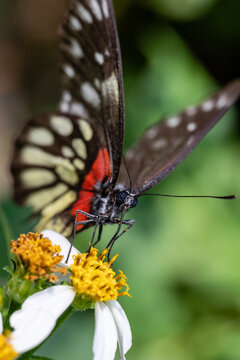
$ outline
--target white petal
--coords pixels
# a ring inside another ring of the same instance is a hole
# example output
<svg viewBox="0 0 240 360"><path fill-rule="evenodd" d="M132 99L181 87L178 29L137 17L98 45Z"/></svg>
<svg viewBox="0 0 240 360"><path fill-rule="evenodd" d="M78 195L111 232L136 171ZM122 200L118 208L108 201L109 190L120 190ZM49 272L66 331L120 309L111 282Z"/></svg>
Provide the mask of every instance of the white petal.
<svg viewBox="0 0 240 360"><path fill-rule="evenodd" d="M31 308L33 309L20 310L21 314L18 314L17 318L22 321L13 321L13 324L17 322L17 326L14 326L14 330L11 334L11 337L9 341L12 345L17 353L23 353L32 349L40 344L50 335L56 324L57 319L49 312L45 309ZM12 316L10 320L12 327Z"/></svg>
<svg viewBox="0 0 240 360"><path fill-rule="evenodd" d="M71 304L75 296L75 292L72 287L65 285L57 285L34 294L25 300L20 310L13 313L10 318L10 324L13 329L11 340L10 341L17 353L25 352L37 346L48 337L54 328L58 319L62 314Z"/></svg>
<svg viewBox="0 0 240 360"><path fill-rule="evenodd" d="M2 315L0 312L0 334L2 334L3 330L3 322Z"/></svg>
<svg viewBox="0 0 240 360"><path fill-rule="evenodd" d="M95 330L93 344L93 351L94 355L93 360L113 360L115 356L117 345L117 331L115 323L112 314L107 305L103 302L96 302L95 307Z"/></svg>
<svg viewBox="0 0 240 360"><path fill-rule="evenodd" d="M46 237L47 237L51 240L54 245L59 245L61 246L61 250L60 255L63 255L64 257L62 261L60 262L63 263L65 266L66 264L65 262L68 255L71 244L70 243L64 236L54 231L50 230L45 230L41 233ZM72 247L71 251L67 265L69 266L74 262L72 256L81 253L74 247Z"/></svg>
<svg viewBox="0 0 240 360"><path fill-rule="evenodd" d="M110 310L115 321L116 326L118 335L119 352L120 352L121 359L125 359L125 355L130 348L132 344L132 335L130 325L126 315L124 311L118 302L113 300L112 300L105 302L106 305L109 309Z"/></svg>
<svg viewBox="0 0 240 360"><path fill-rule="evenodd" d="M62 314L71 304L74 299L75 295L75 291L71 286L65 285L57 285L41 291L32 295L26 299L22 305L21 309L13 313L10 319L10 323L13 328L16 328L20 326L20 323L24 321L23 313L31 309L37 309L40 311L45 311L51 314L55 320L59 318Z"/></svg>

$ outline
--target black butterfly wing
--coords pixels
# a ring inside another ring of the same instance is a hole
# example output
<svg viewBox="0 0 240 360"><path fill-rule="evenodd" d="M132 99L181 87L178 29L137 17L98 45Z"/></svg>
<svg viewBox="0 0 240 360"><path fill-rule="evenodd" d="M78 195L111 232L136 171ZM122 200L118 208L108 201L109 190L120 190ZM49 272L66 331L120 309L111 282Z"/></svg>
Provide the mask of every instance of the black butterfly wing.
<svg viewBox="0 0 240 360"><path fill-rule="evenodd" d="M157 123L148 129L137 143L127 151L125 159L127 167L129 170L133 186L132 191L140 195L151 188L167 176L178 164L182 162L208 132L213 127L240 96L240 80L235 80L220 91L197 106L188 108L178 115L166 119ZM119 181L125 187L129 187L129 180L126 173L125 165L122 163Z"/></svg>
<svg viewBox="0 0 240 360"><path fill-rule="evenodd" d="M100 145L96 130L88 121L75 116L58 113L42 114L28 121L16 138L12 159L11 170L14 181L14 197L18 203L28 205L32 207L35 215L40 215L39 222L36 227L37 232L47 228L57 231L67 236L71 234L74 222L75 208L79 206L82 210L89 211L91 207L91 200L93 196L93 184L109 175L107 159L101 156L102 149ZM96 171L93 165L98 158L98 164L101 168Z"/></svg>
<svg viewBox="0 0 240 360"><path fill-rule="evenodd" d="M112 166L112 176L111 183L114 185L117 179L120 167L124 134L124 103L120 49L114 14L113 6L111 0L73 0L61 28L61 39L60 48L62 92L60 104L60 110L67 113L82 116L94 122L98 129L102 142L107 148L109 153Z"/></svg>

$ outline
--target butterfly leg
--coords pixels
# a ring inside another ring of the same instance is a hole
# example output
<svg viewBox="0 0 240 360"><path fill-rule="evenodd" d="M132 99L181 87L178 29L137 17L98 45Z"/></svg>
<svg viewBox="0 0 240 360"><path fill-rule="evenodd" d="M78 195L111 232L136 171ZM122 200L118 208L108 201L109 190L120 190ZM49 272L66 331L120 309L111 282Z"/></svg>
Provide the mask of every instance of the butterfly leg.
<svg viewBox="0 0 240 360"><path fill-rule="evenodd" d="M128 226L119 234L119 233L114 235L108 244L107 247L109 249L108 251L108 256L107 254L108 263L110 260L110 254L113 246L116 240L118 239L125 233L134 225L135 221L136 220L126 220L121 223ZM116 220L119 222L119 219Z"/></svg>
<svg viewBox="0 0 240 360"><path fill-rule="evenodd" d="M77 210L75 216L75 223L77 220L78 214L81 214L86 216L87 218L92 219L96 219L97 217L97 216L90 214L81 210Z"/></svg>
<svg viewBox="0 0 240 360"><path fill-rule="evenodd" d="M98 237L96 241L94 242L92 246L95 246L101 239L103 227L103 224L100 223L99 228Z"/></svg>
<svg viewBox="0 0 240 360"><path fill-rule="evenodd" d="M88 248L87 252L90 252L90 250L94 243L94 245L98 242L98 238L96 242L94 242L94 240L96 233L98 227L100 223L100 219L97 217L96 225L95 226L92 237L89 248Z"/></svg>
<svg viewBox="0 0 240 360"><path fill-rule="evenodd" d="M81 210L77 210L75 216L74 225L72 233L70 239L70 246L69 250L65 263L67 263L69 259L70 255L73 245L76 235L76 229L78 225L83 225L93 223L96 217L95 216L85 212ZM84 215L89 218L88 219L83 221L77 222L77 218L79 213Z"/></svg>
<svg viewBox="0 0 240 360"><path fill-rule="evenodd" d="M85 212L81 210L77 210L75 216L73 231L71 237L71 247L72 247L74 240L76 236L76 230L78 225L83 225L88 224L92 222L96 222L93 220L96 220L97 217L91 214ZM88 218L87 220L78 222L77 220L78 216L78 214L81 214L87 217Z"/></svg>

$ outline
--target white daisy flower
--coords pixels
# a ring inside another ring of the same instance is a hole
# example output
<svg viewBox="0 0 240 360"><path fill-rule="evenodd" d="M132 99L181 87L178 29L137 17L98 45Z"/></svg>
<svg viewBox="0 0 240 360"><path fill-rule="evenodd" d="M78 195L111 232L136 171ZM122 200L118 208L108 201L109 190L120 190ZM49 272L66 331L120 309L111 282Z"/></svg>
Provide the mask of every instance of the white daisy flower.
<svg viewBox="0 0 240 360"><path fill-rule="evenodd" d="M118 343L121 360L125 359L125 355L130 348L132 343L132 336L129 323L124 311L120 305L116 300L119 295L128 295L129 288L126 283L126 278L122 272L117 275L110 267L116 258L115 256L109 263L104 262L106 251L97 256L97 250L92 248L90 253L82 254L73 247L68 264L71 270L71 285L56 285L30 296L25 302L25 306L32 307L38 312L45 315L45 326L50 328L51 324L47 325L48 321L48 313L50 321L54 318L56 323L61 314L72 304L74 299L74 304L83 303L95 303L95 330L93 344L93 360L113 360L115 356ZM47 230L42 232L44 236L49 238L54 245L61 245L61 250L60 255L63 256L62 262L64 265L69 249L69 241L61 235L53 231ZM125 285L126 291L121 290Z"/></svg>
<svg viewBox="0 0 240 360"><path fill-rule="evenodd" d="M36 297L31 297L32 300L27 299L22 305L21 309L13 313L10 317L9 321L13 331L11 332L7 331L5 336L3 332L3 320L0 312L0 359L6 359L11 360L17 358L19 354L22 354L34 348L43 342L50 334L54 328L56 323L56 318L48 310L39 308L39 304L36 303Z"/></svg>

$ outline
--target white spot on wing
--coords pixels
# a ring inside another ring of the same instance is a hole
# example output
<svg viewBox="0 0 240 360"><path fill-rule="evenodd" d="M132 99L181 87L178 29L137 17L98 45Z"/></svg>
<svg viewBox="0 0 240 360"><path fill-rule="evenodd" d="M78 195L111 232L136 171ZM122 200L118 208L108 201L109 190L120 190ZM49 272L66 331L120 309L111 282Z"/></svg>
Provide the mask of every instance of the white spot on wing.
<svg viewBox="0 0 240 360"><path fill-rule="evenodd" d="M186 144L188 146L192 146L194 142L195 138L194 136L191 136L188 140Z"/></svg>
<svg viewBox="0 0 240 360"><path fill-rule="evenodd" d="M70 92L66 90L66 91L63 92L63 98L62 96L63 100L63 101L70 102L72 98L71 93Z"/></svg>
<svg viewBox="0 0 240 360"><path fill-rule="evenodd" d="M101 10L99 5L97 1L98 0L89 0L89 4L92 10L95 17L100 21L103 19Z"/></svg>
<svg viewBox="0 0 240 360"><path fill-rule="evenodd" d="M193 106L189 106L185 111L185 112L188 116L192 116L196 115L197 111L198 111L197 108L198 107Z"/></svg>
<svg viewBox="0 0 240 360"><path fill-rule="evenodd" d="M88 111L87 110L84 105L78 102L72 102L69 110L71 114L79 116L88 117L89 115Z"/></svg>
<svg viewBox="0 0 240 360"><path fill-rule="evenodd" d="M93 19L89 11L84 7L80 4L77 4L76 7L76 9L80 17L84 22L89 23L89 24L93 22Z"/></svg>
<svg viewBox="0 0 240 360"><path fill-rule="evenodd" d="M95 108L99 108L100 104L100 98L97 92L93 86L88 82L83 82L81 86L81 92L84 99Z"/></svg>
<svg viewBox="0 0 240 360"><path fill-rule="evenodd" d="M109 16L109 11L108 4L107 0L102 0L102 7L105 18L108 18Z"/></svg>
<svg viewBox="0 0 240 360"><path fill-rule="evenodd" d="M99 53L100 52L95 52L94 56L97 63L101 65L104 63L104 58L103 54Z"/></svg>
<svg viewBox="0 0 240 360"><path fill-rule="evenodd" d="M93 131L91 127L87 121L80 119L78 120L79 128L83 136L86 141L90 141L93 135Z"/></svg>
<svg viewBox="0 0 240 360"><path fill-rule="evenodd" d="M102 93L105 101L107 102L109 97L112 98L118 102L119 100L119 90L118 81L114 72L113 72L111 76L109 78L102 82Z"/></svg>
<svg viewBox="0 0 240 360"><path fill-rule="evenodd" d="M83 140L78 138L76 138L72 140L72 146L78 155L79 156L84 159L88 158L87 157L87 149L85 144Z"/></svg>
<svg viewBox="0 0 240 360"><path fill-rule="evenodd" d="M100 80L97 78L95 78L94 80L94 84L99 90L100 86Z"/></svg>
<svg viewBox="0 0 240 360"><path fill-rule="evenodd" d="M207 100L201 105L201 107L204 112L208 112L212 110L213 110L213 109L215 106L215 104L213 100L211 99Z"/></svg>
<svg viewBox="0 0 240 360"><path fill-rule="evenodd" d="M105 50L105 54L106 56L110 56L110 53L107 47Z"/></svg>
<svg viewBox="0 0 240 360"><path fill-rule="evenodd" d="M69 18L70 24L73 30L78 31L80 31L82 28L82 26L79 20L79 19L72 15Z"/></svg>
<svg viewBox="0 0 240 360"><path fill-rule="evenodd" d="M133 150L128 150L127 155L126 153L126 158L128 161L132 161L134 159L134 155L135 155Z"/></svg>
<svg viewBox="0 0 240 360"><path fill-rule="evenodd" d="M60 103L60 111L63 112L69 112L69 104L72 98L72 97L69 91L64 91L62 95L62 97Z"/></svg>
<svg viewBox="0 0 240 360"><path fill-rule="evenodd" d="M197 128L197 124L195 122L191 122L187 124L187 130L190 132L192 132L196 130Z"/></svg>
<svg viewBox="0 0 240 360"><path fill-rule="evenodd" d="M33 188L41 186L48 185L52 183L56 180L56 176L55 175L52 171L45 169L24 169L20 174L20 178L23 185L27 188Z"/></svg>
<svg viewBox="0 0 240 360"><path fill-rule="evenodd" d="M167 140L163 138L159 138L161 139L158 139L152 143L152 147L156 150L158 150L166 146L167 144Z"/></svg>
<svg viewBox="0 0 240 360"><path fill-rule="evenodd" d="M83 170L85 167L85 165L83 161L79 159L74 159L73 164L74 162L75 167L80 170Z"/></svg>
<svg viewBox="0 0 240 360"><path fill-rule="evenodd" d="M146 136L148 139L152 139L156 137L158 133L158 129L155 127L150 128L146 133Z"/></svg>
<svg viewBox="0 0 240 360"><path fill-rule="evenodd" d="M64 64L63 66L63 70L65 73L69 78L73 78L75 75L75 71L73 67L69 64Z"/></svg>
<svg viewBox="0 0 240 360"><path fill-rule="evenodd" d="M50 118L50 122L52 129L54 129L58 134L64 136L70 136L73 130L73 125L69 118L62 116L55 115Z"/></svg>
<svg viewBox="0 0 240 360"><path fill-rule="evenodd" d="M217 101L216 106L217 109L221 109L227 106L228 106L229 102L229 98L228 98L227 94L222 93L222 95L221 93Z"/></svg>
<svg viewBox="0 0 240 360"><path fill-rule="evenodd" d="M69 110L69 103L65 102L62 102L61 100L60 107L60 111L64 113L67 113Z"/></svg>
<svg viewBox="0 0 240 360"><path fill-rule="evenodd" d="M76 39L72 39L71 42L71 51L74 56L78 58L82 58L83 56L83 51L79 43Z"/></svg>
<svg viewBox="0 0 240 360"><path fill-rule="evenodd" d="M175 116L168 118L166 121L166 125L171 128L174 128L178 126L181 122L181 117L179 116Z"/></svg>
<svg viewBox="0 0 240 360"><path fill-rule="evenodd" d="M52 133L46 128L42 127L38 127L40 128L31 128L28 133L27 136L28 141L34 144L42 146L49 146L53 145L54 141L54 137Z"/></svg>
<svg viewBox="0 0 240 360"><path fill-rule="evenodd" d="M70 158L74 157L74 153L72 149L69 147L64 145L63 147L62 145L61 152L64 157Z"/></svg>

